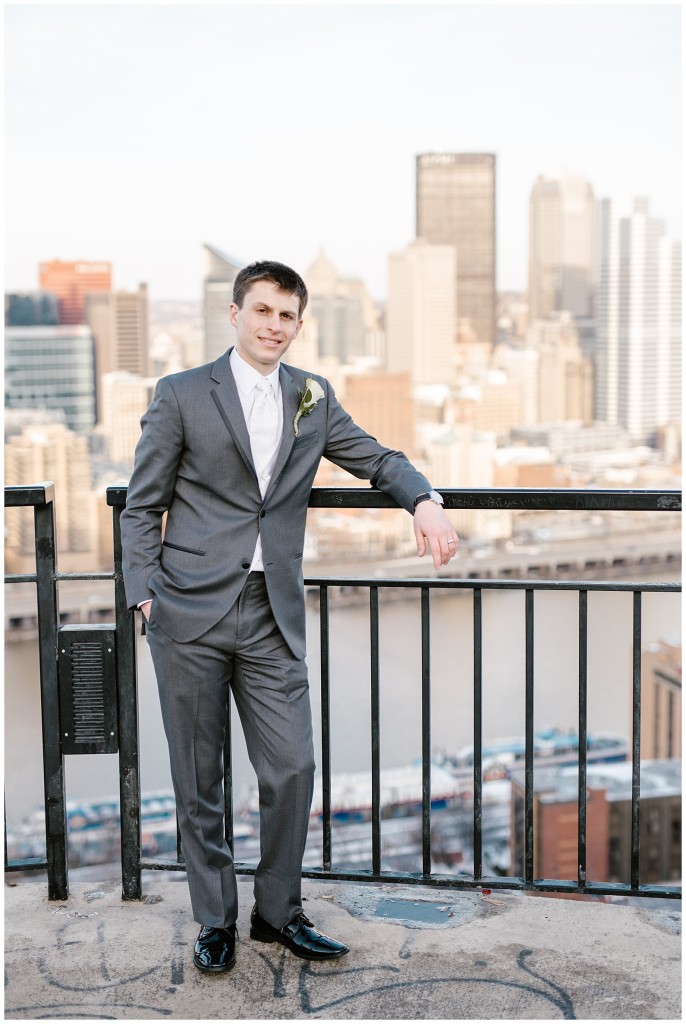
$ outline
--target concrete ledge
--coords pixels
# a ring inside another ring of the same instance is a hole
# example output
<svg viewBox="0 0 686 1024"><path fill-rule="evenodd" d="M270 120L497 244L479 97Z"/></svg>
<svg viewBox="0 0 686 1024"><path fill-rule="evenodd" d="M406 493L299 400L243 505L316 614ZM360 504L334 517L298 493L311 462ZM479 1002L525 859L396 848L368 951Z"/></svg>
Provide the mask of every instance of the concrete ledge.
<svg viewBox="0 0 686 1024"><path fill-rule="evenodd" d="M305 909L318 928L350 944L351 954L326 966L300 961L280 946L259 944L249 939L252 879L239 877L240 913L236 968L217 977L203 975L192 965L192 947L198 928L191 915L184 875L147 877L142 902L122 902L119 883L75 884L66 903L49 903L44 885L9 880L5 888L6 983L5 1019L71 1018L148 1020L431 1019L681 1019L680 902L666 900L661 910L530 897L517 893L460 893L399 886L305 882Z"/></svg>

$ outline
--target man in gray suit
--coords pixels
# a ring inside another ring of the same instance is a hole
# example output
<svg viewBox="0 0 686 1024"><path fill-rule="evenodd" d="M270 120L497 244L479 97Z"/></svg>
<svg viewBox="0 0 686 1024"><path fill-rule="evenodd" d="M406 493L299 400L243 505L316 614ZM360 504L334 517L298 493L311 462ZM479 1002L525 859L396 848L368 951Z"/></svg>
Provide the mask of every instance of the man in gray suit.
<svg viewBox="0 0 686 1024"><path fill-rule="evenodd" d="M145 416L121 521L127 601L145 616L167 738L193 914L200 926L193 962L203 971L222 972L234 966L237 889L232 856L223 834L223 751L230 689L234 697L259 785L261 858L256 871L250 934L257 941L281 943L302 959L327 960L347 954L349 947L317 931L301 907L301 874L315 771L305 651L305 619L302 560L308 498L322 456L387 492L412 515L419 555L430 549L436 569L456 553L458 538L431 485L400 452L386 449L350 419L326 379L280 363L301 327L308 291L299 275L281 263L263 262L247 266L236 278L230 314L237 338L235 347L210 364L162 378Z"/></svg>

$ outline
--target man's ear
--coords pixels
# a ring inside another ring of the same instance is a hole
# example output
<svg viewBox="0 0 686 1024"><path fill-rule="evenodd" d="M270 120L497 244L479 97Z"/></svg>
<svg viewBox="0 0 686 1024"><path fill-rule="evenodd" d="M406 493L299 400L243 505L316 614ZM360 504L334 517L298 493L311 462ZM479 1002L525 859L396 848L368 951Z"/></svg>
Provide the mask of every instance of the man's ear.
<svg viewBox="0 0 686 1024"><path fill-rule="evenodd" d="M232 302L229 309L230 315L230 321L233 326L236 326L236 316L239 308L236 303Z"/></svg>
<svg viewBox="0 0 686 1024"><path fill-rule="evenodd" d="M303 323L303 319L300 319L298 322L295 333L294 337L297 337L302 327Z"/></svg>

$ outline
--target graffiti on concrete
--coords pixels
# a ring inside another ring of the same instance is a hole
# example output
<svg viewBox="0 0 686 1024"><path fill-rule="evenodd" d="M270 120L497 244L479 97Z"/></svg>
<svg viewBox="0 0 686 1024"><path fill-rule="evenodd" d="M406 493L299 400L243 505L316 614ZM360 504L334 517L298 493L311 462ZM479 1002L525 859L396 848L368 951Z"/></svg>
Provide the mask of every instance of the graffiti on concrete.
<svg viewBox="0 0 686 1024"><path fill-rule="evenodd" d="M353 968L349 971L335 972L339 983L341 973L355 975L355 991L324 1002L314 1002L313 998L318 993L322 978L321 970L313 970L312 965L304 965L300 970L299 989L302 1014L319 1014L336 1006L351 1002L364 996L375 995L411 988L415 992L422 992L425 999L436 986L483 985L492 985L524 990L530 996L540 997L558 1010L562 1019L576 1019L573 1003L569 995L558 985L533 970L528 961L533 954L533 950L523 949L517 957L517 965L520 970L539 980L544 987L533 985L529 983L476 975L455 975L422 979L402 980L403 968L388 965L376 966L372 968ZM398 979L364 988L363 975L375 974L381 971L388 971L398 975ZM476 961L475 966L487 968L486 961Z"/></svg>
<svg viewBox="0 0 686 1024"><path fill-rule="evenodd" d="M332 964L315 964L297 959L280 946L265 950L254 943L241 942L237 966L229 978L234 1005L254 1006L255 984L263 977L260 999L263 1014L271 997L275 1002L272 1012L264 1016L343 1017L363 1016L372 999L376 1016L404 1004L406 1011L401 1016L425 1018L426 1006L459 1004L464 1012L467 1000L490 989L490 998L530 1006L540 1000L540 1017L576 1020L574 1004L568 992L548 976L545 952L539 956L531 949L499 950L497 962L470 956L455 957L456 971L445 972L445 958L441 976L433 975L434 960L429 951L416 949L414 936L408 936L394 955L386 948L382 963L356 966L352 956ZM126 917L68 914L60 915L56 933L47 936L44 945L8 951L5 1018L126 1019L185 1018L197 1012L198 1000L224 999L221 977L210 979L191 968L192 945L188 940L188 914L175 912L163 938L152 947L143 969L122 971L122 964L137 963L127 939ZM36 980L27 989L27 979L32 976ZM73 967L80 962L84 963L81 972ZM25 999L29 990L36 1000Z"/></svg>

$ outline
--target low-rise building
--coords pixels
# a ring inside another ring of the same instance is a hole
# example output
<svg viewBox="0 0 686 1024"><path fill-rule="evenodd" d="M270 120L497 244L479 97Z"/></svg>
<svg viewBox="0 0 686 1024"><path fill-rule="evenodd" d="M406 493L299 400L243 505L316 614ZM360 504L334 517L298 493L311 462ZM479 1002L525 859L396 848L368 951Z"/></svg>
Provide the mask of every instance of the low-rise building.
<svg viewBox="0 0 686 1024"><path fill-rule="evenodd" d="M588 764L587 769L587 818L586 841L587 880L627 883L631 880L632 811L632 763L627 762ZM670 759L641 761L640 840L640 884L661 884L681 878L681 760ZM536 768L534 775L534 877L577 880L578 848L578 769L574 767L552 768ZM524 830L525 769L517 768L512 771L511 865L514 876L524 876Z"/></svg>

